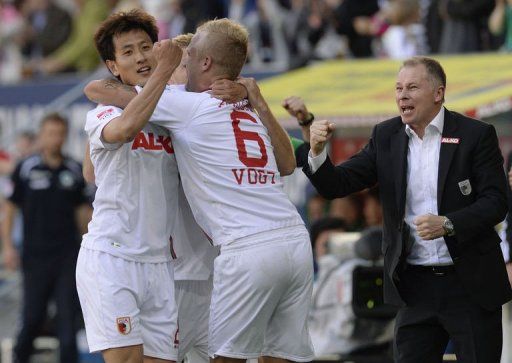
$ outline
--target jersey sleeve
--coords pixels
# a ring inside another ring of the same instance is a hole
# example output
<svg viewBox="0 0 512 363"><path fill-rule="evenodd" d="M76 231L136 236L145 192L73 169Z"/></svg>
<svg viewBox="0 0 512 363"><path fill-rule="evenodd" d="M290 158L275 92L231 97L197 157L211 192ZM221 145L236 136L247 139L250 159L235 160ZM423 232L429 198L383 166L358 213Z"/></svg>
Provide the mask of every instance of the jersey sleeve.
<svg viewBox="0 0 512 363"><path fill-rule="evenodd" d="M192 119L197 108L198 101L197 94L172 88L167 88L163 93L157 105L153 114L150 119L150 122L166 128L171 131L178 131L186 126Z"/></svg>
<svg viewBox="0 0 512 363"><path fill-rule="evenodd" d="M114 150L120 147L123 143L109 143L104 140L102 136L102 131L107 124L114 119L121 116L122 112L122 109L112 106L100 106L95 109L88 112L85 129L90 141L91 149L101 149Z"/></svg>

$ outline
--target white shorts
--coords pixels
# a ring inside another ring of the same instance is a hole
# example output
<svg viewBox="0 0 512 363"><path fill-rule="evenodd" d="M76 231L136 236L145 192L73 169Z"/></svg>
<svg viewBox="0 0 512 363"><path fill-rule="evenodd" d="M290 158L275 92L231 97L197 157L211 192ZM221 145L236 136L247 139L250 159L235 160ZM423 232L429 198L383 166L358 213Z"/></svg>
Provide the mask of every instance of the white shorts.
<svg viewBox="0 0 512 363"><path fill-rule="evenodd" d="M142 263L123 259L104 252L87 249L82 247L78 257L76 274L77 288L85 323L87 340L91 352L101 351L111 348L116 348L142 344L144 356L176 361L178 352L177 319L177 310L174 293L173 270L172 262L154 263Z"/></svg>
<svg viewBox="0 0 512 363"><path fill-rule="evenodd" d="M205 280L179 280L175 281L175 287L176 299L178 306L179 328L179 337L178 362L182 361L186 355L191 363L209 362L208 349L208 328L211 296L213 285L212 278ZM190 353L194 352L195 356L194 360L190 360Z"/></svg>
<svg viewBox="0 0 512 363"><path fill-rule="evenodd" d="M241 359L256 358L260 356L268 356L301 362L310 361L315 357L307 325L307 321L311 304L313 276L313 257L308 233L302 225L258 234L221 247L221 253L214 261L214 275L209 328L209 357L221 356Z"/></svg>

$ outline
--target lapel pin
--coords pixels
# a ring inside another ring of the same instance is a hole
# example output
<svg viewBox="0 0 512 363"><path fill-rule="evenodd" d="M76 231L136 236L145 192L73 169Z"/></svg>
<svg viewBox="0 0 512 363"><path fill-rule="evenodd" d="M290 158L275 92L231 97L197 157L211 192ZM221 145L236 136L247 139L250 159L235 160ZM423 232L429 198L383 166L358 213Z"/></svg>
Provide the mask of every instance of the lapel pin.
<svg viewBox="0 0 512 363"><path fill-rule="evenodd" d="M441 143L455 144L459 144L460 139L458 138L449 138L443 137L441 141Z"/></svg>

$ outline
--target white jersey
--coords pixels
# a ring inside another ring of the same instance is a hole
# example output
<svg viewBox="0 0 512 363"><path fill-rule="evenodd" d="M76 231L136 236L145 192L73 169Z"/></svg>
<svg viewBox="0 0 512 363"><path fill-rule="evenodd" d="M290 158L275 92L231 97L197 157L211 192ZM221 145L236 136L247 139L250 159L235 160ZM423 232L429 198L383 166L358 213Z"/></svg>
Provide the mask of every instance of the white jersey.
<svg viewBox="0 0 512 363"><path fill-rule="evenodd" d="M168 86L162 96L151 119L152 123L163 126L171 131L183 186L196 221L211 238L215 245L228 244L240 238L261 232L297 225L303 225L303 221L285 194L267 130L245 100L235 104L226 104L212 97L207 93L184 92L183 86Z"/></svg>
<svg viewBox="0 0 512 363"><path fill-rule="evenodd" d="M219 254L219 248L213 246L201 228L197 225L184 193L182 186L180 182L177 193L178 197L178 211L172 231L173 250L176 258L174 262L174 280L208 280L213 273L213 265L215 257Z"/></svg>
<svg viewBox="0 0 512 363"><path fill-rule="evenodd" d="M116 144L105 143L101 137L103 128L112 120L120 116L122 110L112 106L100 106L88 113L85 129L89 137L91 159L95 169L96 183L98 187L93 205L94 209L92 219L88 227L88 232L83 238L82 246L89 249L101 251L126 259L141 262L165 262L171 259L170 237L172 225L177 204L178 172L170 136L168 131L154 124L147 124L132 142Z"/></svg>

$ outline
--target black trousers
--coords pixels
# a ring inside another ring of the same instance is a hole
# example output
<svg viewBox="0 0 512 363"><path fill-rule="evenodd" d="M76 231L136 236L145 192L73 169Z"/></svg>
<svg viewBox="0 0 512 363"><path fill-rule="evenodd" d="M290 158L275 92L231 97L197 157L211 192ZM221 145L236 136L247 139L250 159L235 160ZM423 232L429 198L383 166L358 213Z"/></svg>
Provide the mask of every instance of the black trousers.
<svg viewBox="0 0 512 363"><path fill-rule="evenodd" d="M406 303L406 307L400 309L397 315L395 329L394 355L396 363L441 363L443 354L449 339L453 342L458 362L467 363L499 363L502 349L502 314L501 307L494 311L485 310L471 300L470 296L464 289L455 271L448 272L444 274L435 274L431 271L407 267L400 275L399 290Z"/></svg>
<svg viewBox="0 0 512 363"><path fill-rule="evenodd" d="M77 255L73 252L61 257L45 257L23 261L22 271L23 277L23 297L22 326L18 336L16 345L14 349L15 361L21 363L28 363L33 350L33 341L39 334L47 316L47 308L49 300L53 298L57 306L56 324L60 350L60 362L65 363L78 363L78 356L76 342L76 322L79 315L78 299L76 291L75 272Z"/></svg>

